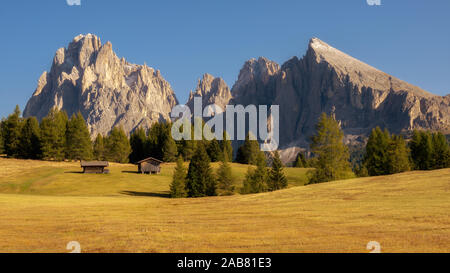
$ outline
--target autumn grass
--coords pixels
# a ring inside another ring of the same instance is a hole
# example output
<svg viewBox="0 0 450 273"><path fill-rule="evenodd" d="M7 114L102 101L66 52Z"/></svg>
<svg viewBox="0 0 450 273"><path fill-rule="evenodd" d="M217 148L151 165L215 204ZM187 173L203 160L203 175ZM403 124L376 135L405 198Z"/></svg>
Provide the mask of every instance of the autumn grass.
<svg viewBox="0 0 450 273"><path fill-rule="evenodd" d="M368 252L365 247L369 241L379 241L383 252L450 252L450 169L422 172L412 172L389 176L363 178L312 185L294 187L304 183L306 170L286 168L286 173L293 188L270 193L189 199L174 199L166 198L174 164L163 165L161 176L152 176L129 173L137 169L132 165L111 165L111 175L79 175L79 163L57 163L0 159L0 252L68 252L65 248L68 241L79 241L83 252ZM233 164L233 170L237 180L241 180L247 169L246 165Z"/></svg>

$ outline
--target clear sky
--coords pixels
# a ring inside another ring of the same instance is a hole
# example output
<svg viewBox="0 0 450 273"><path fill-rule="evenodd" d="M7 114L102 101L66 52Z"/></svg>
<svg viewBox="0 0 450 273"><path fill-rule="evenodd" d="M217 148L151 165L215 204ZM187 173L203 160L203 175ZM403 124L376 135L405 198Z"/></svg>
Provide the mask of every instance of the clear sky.
<svg viewBox="0 0 450 273"><path fill-rule="evenodd" d="M33 1L11 0L0 3L0 117L11 113L17 103L23 109L36 87L37 81L42 72L49 69L56 49L67 45L79 33L92 33L98 35L104 43L110 40L117 55L137 64L143 63L160 70L163 76L173 87L180 102L185 103L189 90L195 88L198 79L206 72L224 78L231 89L244 62L253 57L264 56L281 64L293 56L304 56L309 38L317 37L337 48L375 67L436 94L443 95L450 93L450 0L423 1L415 0L381 0L381 6L369 6L365 0L316 0L312 1L288 0L179 0L150 1L138 0L81 0L81 5L69 6L65 0Z"/></svg>

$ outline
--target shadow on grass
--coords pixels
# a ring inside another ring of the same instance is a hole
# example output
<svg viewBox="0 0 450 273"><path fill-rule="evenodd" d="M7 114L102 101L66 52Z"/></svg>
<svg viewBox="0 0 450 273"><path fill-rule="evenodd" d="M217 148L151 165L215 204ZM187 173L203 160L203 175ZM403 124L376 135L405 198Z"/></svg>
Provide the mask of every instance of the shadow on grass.
<svg viewBox="0 0 450 273"><path fill-rule="evenodd" d="M170 194L168 193L163 193L145 192L127 191L121 191L120 193L125 195L134 196L154 197L166 198L170 198Z"/></svg>
<svg viewBox="0 0 450 273"><path fill-rule="evenodd" d="M122 171L122 173L127 173L136 174L140 174L140 172L136 171Z"/></svg>
<svg viewBox="0 0 450 273"><path fill-rule="evenodd" d="M79 174L85 174L81 171L65 171L64 173Z"/></svg>

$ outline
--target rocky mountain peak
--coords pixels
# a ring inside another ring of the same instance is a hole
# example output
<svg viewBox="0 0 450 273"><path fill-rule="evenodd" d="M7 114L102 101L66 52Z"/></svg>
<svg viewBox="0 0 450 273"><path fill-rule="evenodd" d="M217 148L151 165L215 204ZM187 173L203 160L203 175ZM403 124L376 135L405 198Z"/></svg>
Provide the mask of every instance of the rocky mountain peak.
<svg viewBox="0 0 450 273"><path fill-rule="evenodd" d="M360 89L369 86L374 89L381 90L398 92L407 90L418 96L431 98L430 97L436 96L418 87L403 81L384 72L359 60L333 47L317 38L312 38L309 43L308 49L304 59L311 64L326 64L334 71L342 81L345 77Z"/></svg>
<svg viewBox="0 0 450 273"><path fill-rule="evenodd" d="M197 86L194 92L190 92L190 95L187 104L193 110L193 101L194 97L202 97L203 106L214 103L218 105L223 109L228 103L231 98L231 94L230 90L228 86L223 79L219 77L215 77L211 74L205 73L202 78L198 80Z"/></svg>
<svg viewBox="0 0 450 273"><path fill-rule="evenodd" d="M107 134L114 126L122 125L127 132L133 131L136 127L141 126L147 129L154 121L170 120L170 110L178 103L170 84L164 79L159 71L145 65L138 65L129 63L123 58L119 59L113 50L112 44L108 42L102 45L100 38L92 34L76 36L69 44L67 48L61 48L56 51L53 63L49 73L45 72L41 75L35 92L28 102L24 112L24 116L35 116L41 120L48 112L53 107L64 110L70 115L79 111L82 113L88 124L92 138L98 133Z"/></svg>
<svg viewBox="0 0 450 273"><path fill-rule="evenodd" d="M234 85L232 90L233 96L240 96L239 91L245 88L246 86L255 82L255 80L260 81L267 83L271 77L275 74L280 70L280 66L275 62L268 59L264 57L260 57L257 59L253 58L245 62L239 74L238 79Z"/></svg>

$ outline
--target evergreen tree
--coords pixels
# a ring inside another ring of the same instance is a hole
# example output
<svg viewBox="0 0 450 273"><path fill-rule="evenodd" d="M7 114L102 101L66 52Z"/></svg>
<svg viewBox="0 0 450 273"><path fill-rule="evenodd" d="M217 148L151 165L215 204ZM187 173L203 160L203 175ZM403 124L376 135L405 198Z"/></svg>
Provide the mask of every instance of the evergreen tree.
<svg viewBox="0 0 450 273"><path fill-rule="evenodd" d="M347 178L351 176L351 170L349 162L349 155L348 148L344 145L343 140L344 135L338 123L334 118L323 113L320 118L318 123L316 126L316 134L312 138L312 142L310 145L310 149L317 159L314 166L316 169L312 172L309 183L318 183Z"/></svg>
<svg viewBox="0 0 450 273"><path fill-rule="evenodd" d="M92 142L90 138L90 134L85 120L80 112L76 113L78 114L73 114L71 118L67 123L66 138L66 158L70 159L83 160L89 160L93 158L93 153Z"/></svg>
<svg viewBox="0 0 450 273"><path fill-rule="evenodd" d="M232 169L229 163L228 154L227 152L224 152L222 157L222 161L217 171L217 179L218 187L221 193L221 195L232 195L234 192L234 179L232 173Z"/></svg>
<svg viewBox="0 0 450 273"><path fill-rule="evenodd" d="M388 156L388 166L387 164L388 173L391 174L398 173L410 170L409 152L404 139L400 136L392 135L389 145Z"/></svg>
<svg viewBox="0 0 450 273"><path fill-rule="evenodd" d="M66 131L67 127L68 119L66 112L60 111L53 107L49 112L47 116L43 118L40 125L41 133L41 144L42 156L44 159L63 160L65 156L66 140Z"/></svg>
<svg viewBox="0 0 450 273"><path fill-rule="evenodd" d="M199 144L197 147L189 165L187 177L186 186L187 192L189 197L194 197L211 196L216 195L216 182L214 176L213 178L212 170L210 166L210 160L208 156L205 148L203 144Z"/></svg>
<svg viewBox="0 0 450 273"><path fill-rule="evenodd" d="M139 161L147 157L145 153L145 148L147 137L145 131L142 127L138 127L130 136L130 143L132 152L131 153L129 157L130 162L134 163Z"/></svg>
<svg viewBox="0 0 450 273"><path fill-rule="evenodd" d="M223 151L220 146L219 142L214 137L214 139L210 141L207 147L207 151L208 155L211 160L211 162L217 162L222 160L223 158Z"/></svg>
<svg viewBox="0 0 450 273"><path fill-rule="evenodd" d="M177 164L173 175L173 179L171 184L170 187L171 197L174 198L183 198L187 196L186 187L186 170L183 165L183 159L180 155L177 160Z"/></svg>
<svg viewBox="0 0 450 273"><path fill-rule="evenodd" d="M448 168L450 167L450 148L445 136L442 133L438 132L439 133L434 133L432 136L433 152L432 156L433 160L433 168L435 169Z"/></svg>
<svg viewBox="0 0 450 273"><path fill-rule="evenodd" d="M230 138L227 132L224 129L223 135L223 139L224 140L220 141L221 151L222 149L223 153L226 153L229 160L230 161L232 161L233 157L233 150L231 141L229 140Z"/></svg>
<svg viewBox="0 0 450 273"><path fill-rule="evenodd" d="M364 158L364 165L366 168L369 175L373 176L389 174L389 154L388 154L390 143L390 139L389 132L385 129L384 133L379 127L375 127L377 128L373 129L366 146L366 152Z"/></svg>
<svg viewBox="0 0 450 273"><path fill-rule="evenodd" d="M20 117L21 113L18 105L16 105L14 112L8 116L6 120L2 124L2 134L4 142L4 150L8 157L17 157L19 154L19 141L22 121Z"/></svg>
<svg viewBox="0 0 450 273"><path fill-rule="evenodd" d="M412 139L410 143L411 157L414 164L414 168L418 170L430 170L433 165L432 158L433 160L433 148L432 137L429 132L423 132L415 130L413 133Z"/></svg>
<svg viewBox="0 0 450 273"><path fill-rule="evenodd" d="M40 132L39 123L35 117L30 117L25 120L23 125L21 129L19 140L19 157L27 159L37 159L41 157L41 153Z"/></svg>
<svg viewBox="0 0 450 273"><path fill-rule="evenodd" d="M151 127L148 133L147 143L146 148L146 154L164 161L169 162L175 161L178 153L177 150L177 146L171 135L171 123L154 123Z"/></svg>
<svg viewBox="0 0 450 273"><path fill-rule="evenodd" d="M246 194L263 192L267 190L267 165L265 156L262 152L257 154L256 163L256 169L252 170L250 166L247 172L246 177L243 183L242 193Z"/></svg>
<svg viewBox="0 0 450 273"><path fill-rule="evenodd" d="M306 168L307 166L307 162L305 156L303 152L299 152L294 163L294 167L299 168Z"/></svg>
<svg viewBox="0 0 450 273"><path fill-rule="evenodd" d="M283 168L283 164L280 158L278 151L276 151L273 158L272 167L269 173L267 181L268 189L269 191L273 191L285 188L287 187L288 183L286 176L284 175Z"/></svg>
<svg viewBox="0 0 450 273"><path fill-rule="evenodd" d="M260 149L258 141L254 140L250 140L250 132L246 137L246 138L243 145L239 147L238 152L237 150L236 162L243 164L251 164L255 165L259 152L260 154Z"/></svg>
<svg viewBox="0 0 450 273"><path fill-rule="evenodd" d="M118 127L114 127L109 135L106 139L105 143L106 149L106 156L107 160L120 163L129 163L129 155L131 152L131 147L127 136L124 131L122 126Z"/></svg>
<svg viewBox="0 0 450 273"><path fill-rule="evenodd" d="M166 134L163 140L162 147L163 161L168 162L173 162L177 160L177 155L178 153L176 144L174 140L171 136L170 134Z"/></svg>
<svg viewBox="0 0 450 273"><path fill-rule="evenodd" d="M192 123L191 126L191 139L189 140L181 139L183 140L178 141L177 145L179 153L180 154L182 155L185 161L190 161L196 149L196 142L197 141L193 140L194 134L194 129ZM182 129L184 130L183 126Z"/></svg>
<svg viewBox="0 0 450 273"><path fill-rule="evenodd" d="M93 146L93 155L95 160L105 160L106 158L105 154L105 150L104 137L99 133L94 141Z"/></svg>

